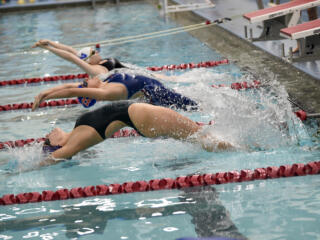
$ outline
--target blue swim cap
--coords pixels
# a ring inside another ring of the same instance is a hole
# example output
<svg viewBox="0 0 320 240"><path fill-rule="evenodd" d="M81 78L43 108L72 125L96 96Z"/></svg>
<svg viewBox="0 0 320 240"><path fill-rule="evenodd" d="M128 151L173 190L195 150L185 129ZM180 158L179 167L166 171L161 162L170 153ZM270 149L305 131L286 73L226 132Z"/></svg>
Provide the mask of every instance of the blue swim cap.
<svg viewBox="0 0 320 240"><path fill-rule="evenodd" d="M87 108L91 107L96 103L96 99L89 98L87 97L78 97L79 102L83 105L83 107ZM79 88L83 88L83 87L81 84L77 87Z"/></svg>

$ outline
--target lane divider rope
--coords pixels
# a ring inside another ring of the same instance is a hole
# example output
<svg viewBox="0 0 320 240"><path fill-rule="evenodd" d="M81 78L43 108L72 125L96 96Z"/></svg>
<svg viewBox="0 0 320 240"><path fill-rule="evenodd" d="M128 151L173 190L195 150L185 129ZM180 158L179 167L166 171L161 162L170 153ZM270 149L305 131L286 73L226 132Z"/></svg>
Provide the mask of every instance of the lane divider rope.
<svg viewBox="0 0 320 240"><path fill-rule="evenodd" d="M31 143L37 142L41 142L45 141L45 138L32 138L28 139L23 139L11 141L8 141L0 142L0 150L10 147L10 148L23 147L26 145L33 144ZM114 133L110 138L133 137L138 136L140 136L136 130L132 129L120 129L120 130Z"/></svg>
<svg viewBox="0 0 320 240"><path fill-rule="evenodd" d="M160 190L177 189L192 187L197 186L212 185L252 181L257 180L263 180L299 176L314 175L320 173L320 161L314 161L316 162L302 163L297 163L290 165L272 166L264 168L257 168L253 170L246 169L238 171L220 172L212 174L181 176L174 179L172 178L153 179L148 181L125 182L121 184L117 183L106 185L87 186L83 187L77 187L70 189L60 189L56 191L46 190L42 191L42 193L36 192L30 192L15 194L5 194L0 199L0 205L4 205L21 204L41 202L47 201L64 200L79 198L120 194L128 193L154 191Z"/></svg>
<svg viewBox="0 0 320 240"><path fill-rule="evenodd" d="M78 79L83 79L88 77L88 74L84 73L76 74L63 75L53 76L33 78L28 78L12 80L0 81L0 87L5 86L17 85L22 84L28 84L44 82L52 82L62 80L64 81ZM210 61L195 63L190 63L165 65L160 67L155 66L149 67L147 67L148 70L153 71L162 71L167 70L165 71L176 70L183 70L197 68L204 68L215 67L224 64L229 64L229 60L227 59L222 59L224 60L214 61Z"/></svg>
<svg viewBox="0 0 320 240"><path fill-rule="evenodd" d="M39 108L49 107L53 107L71 105L80 104L78 100L79 99L64 99L60 100L55 100L44 102L42 102L39 106ZM31 109L33 104L32 102L30 103L16 103L4 105L0 105L0 112L11 111L15 110L30 109ZM252 83L244 81L245 82L241 82L233 83L231 84L230 88L236 90L244 90L253 88L257 88L261 86L262 86L260 81L254 80ZM320 113L308 113L302 110L299 110L295 112L295 114L302 121L304 121L310 118L320 118ZM226 85L222 84L218 85L212 85L210 86L214 88L227 87Z"/></svg>
<svg viewBox="0 0 320 240"><path fill-rule="evenodd" d="M37 142L39 143L45 141L45 138L39 138L33 139L35 138L32 138L28 139L23 139L11 141L8 141L0 142L0 150L8 148L24 147L26 145L33 144L31 143ZM133 137L140 136L140 135L136 130L132 129L128 129L124 128L125 129L121 129L113 134L110 138ZM207 123L208 124L201 122L196 122L197 124L201 126L206 125L213 125L214 123L215 122L211 121Z"/></svg>
<svg viewBox="0 0 320 240"><path fill-rule="evenodd" d="M89 42L89 43L70 45L75 48L79 48L96 45L97 44L108 46L123 44L133 42L150 39L162 37L180 33L193 31L209 27L223 23L238 18L242 16L242 14L238 14L233 16L227 17L219 18L213 21L207 20L203 22L186 26L182 26L163 30L135 35L128 36L112 39L105 40L96 42ZM27 49L21 51L15 52L6 53L6 55L11 56L23 55L28 54L37 54L49 52L44 50L25 50Z"/></svg>
<svg viewBox="0 0 320 240"><path fill-rule="evenodd" d="M72 47L77 48L81 48L89 46L93 46L97 44L102 45L113 45L125 43L129 42L142 40L155 38L174 34L184 32L195 30L203 28L222 23L225 19L221 19L220 21L216 20L212 22L208 20L207 21L196 24L195 24L173 28L153 32L130 36L121 37L119 38L96 42L92 42L81 44L72 45Z"/></svg>
<svg viewBox="0 0 320 240"><path fill-rule="evenodd" d="M43 102L39 105L39 108L50 107L62 106L69 105L80 104L78 100L79 99L69 98L70 99L65 99L55 100ZM0 105L0 112L25 109L31 109L33 104L32 102L30 103L17 103L2 105ZM236 83L232 83L230 87L232 89L238 90L245 89L255 88L259 87L261 83L260 82L255 80L251 83L245 82ZM221 87L225 87L227 86L222 84L220 85L212 85L211 87L217 88Z"/></svg>

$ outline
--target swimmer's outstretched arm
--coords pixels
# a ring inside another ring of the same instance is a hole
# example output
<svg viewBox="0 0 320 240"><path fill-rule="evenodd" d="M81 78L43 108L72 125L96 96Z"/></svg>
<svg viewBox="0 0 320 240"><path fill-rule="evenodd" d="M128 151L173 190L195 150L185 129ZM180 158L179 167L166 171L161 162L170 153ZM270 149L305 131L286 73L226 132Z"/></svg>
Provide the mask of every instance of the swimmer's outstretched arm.
<svg viewBox="0 0 320 240"><path fill-rule="evenodd" d="M79 84L80 83L67 83L69 84L65 84L54 87L41 92L36 96L34 101L33 104L32 109L33 111L38 108L40 103L44 101L44 98L48 96L48 95L61 90L63 89L72 88L77 88Z"/></svg>
<svg viewBox="0 0 320 240"><path fill-rule="evenodd" d="M46 39L42 39L40 40L33 45L32 48L33 48L43 45L50 45L55 48L67 51L77 56L77 51L73 48L70 46L60 43Z"/></svg>
<svg viewBox="0 0 320 240"><path fill-rule="evenodd" d="M122 100L126 99L126 93L124 93L122 88L120 87L116 87L111 89L91 88L72 88L60 90L47 95L46 97L42 98L42 101L52 99L66 98L75 97L85 97L92 98L98 100L113 101L118 100Z"/></svg>
<svg viewBox="0 0 320 240"><path fill-rule="evenodd" d="M66 60L75 64L83 70L92 77L103 73L107 73L107 70L103 67L99 65L92 65L81 59L76 55L65 50L59 49L52 46L46 45L39 45L39 47L46 49L50 51L56 55Z"/></svg>
<svg viewBox="0 0 320 240"><path fill-rule="evenodd" d="M122 87L118 86L114 86L107 88L78 88L78 84L64 84L66 85L59 86L45 91L36 96L32 108L33 111L38 108L41 103L46 100L55 99L67 98L74 97L85 97L92 98L98 100L110 101L121 100L127 99L127 94Z"/></svg>
<svg viewBox="0 0 320 240"><path fill-rule="evenodd" d="M154 73L153 71L152 75L157 78L165 81L172 81L176 82L178 78L178 76L169 76L162 74Z"/></svg>

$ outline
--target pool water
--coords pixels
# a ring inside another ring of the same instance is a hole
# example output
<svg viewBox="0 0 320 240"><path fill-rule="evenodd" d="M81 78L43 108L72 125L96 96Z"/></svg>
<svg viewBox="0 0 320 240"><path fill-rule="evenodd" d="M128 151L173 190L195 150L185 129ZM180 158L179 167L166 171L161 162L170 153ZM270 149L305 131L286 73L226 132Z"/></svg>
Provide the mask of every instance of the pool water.
<svg viewBox="0 0 320 240"><path fill-rule="evenodd" d="M273 74L267 72L259 81L266 83L264 87L243 91L235 91L229 88L211 88L211 84L230 84L234 82L255 80L254 76L232 63L214 68L205 68L182 71L163 72L178 77L173 81L165 82L166 85L200 102L201 112L180 112L196 121L207 122L214 119L215 125L206 127L206 131L221 135L238 145L236 152L207 153L197 145L168 139L147 139L140 137L110 139L76 155L72 159L50 167L34 169L41 158L41 144L0 151L0 196L7 194L79 187L182 176L197 173L209 173L317 161L320 155L319 140L316 123L310 120L305 124L295 117L285 89L278 84ZM0 217L0 239L176 239L184 237L209 237L218 236L243 239L320 239L320 180L318 176L307 176L183 189L148 192L19 205L1 206ZM0 81L7 80L43 76L81 73L80 69L48 53L30 50L30 46L39 39L46 38L72 45L146 33L177 27L173 22L165 21L154 7L144 2L134 2L100 7L95 10L83 7L4 14L0 16ZM187 33L118 45L102 47L101 55L113 57L140 67L155 66L224 59L219 54ZM44 108L34 112L26 110L4 112L0 114L0 141L42 137L55 127L71 130L77 117L86 110L80 106ZM43 90L61 83L0 87L0 105L12 103L31 102L34 96ZM96 107L105 103L98 103Z"/></svg>

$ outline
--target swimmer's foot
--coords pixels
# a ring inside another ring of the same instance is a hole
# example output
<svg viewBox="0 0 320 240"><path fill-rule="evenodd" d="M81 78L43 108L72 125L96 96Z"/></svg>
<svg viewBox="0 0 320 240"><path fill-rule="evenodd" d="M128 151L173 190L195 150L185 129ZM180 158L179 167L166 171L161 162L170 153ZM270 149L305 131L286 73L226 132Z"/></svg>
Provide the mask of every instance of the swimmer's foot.
<svg viewBox="0 0 320 240"><path fill-rule="evenodd" d="M200 143L203 149L207 150L205 151L213 152L226 151L235 150L236 148L233 144L225 140L209 135L205 134L207 135L200 136Z"/></svg>

